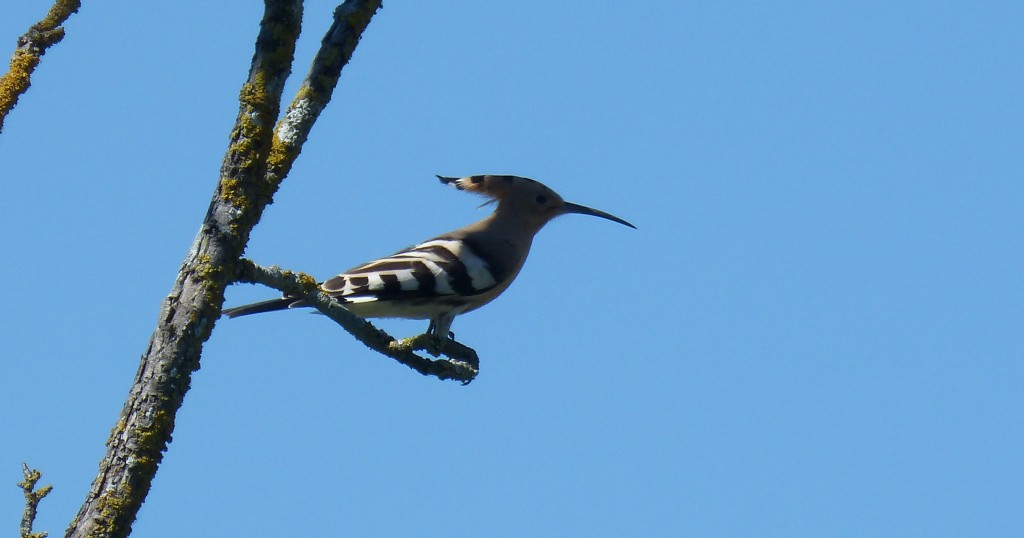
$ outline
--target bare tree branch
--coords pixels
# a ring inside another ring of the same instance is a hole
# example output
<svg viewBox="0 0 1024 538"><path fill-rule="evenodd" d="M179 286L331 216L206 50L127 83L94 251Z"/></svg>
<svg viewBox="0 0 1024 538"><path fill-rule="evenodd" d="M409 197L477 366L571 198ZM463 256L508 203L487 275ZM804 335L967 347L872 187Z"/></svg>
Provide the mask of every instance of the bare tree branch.
<svg viewBox="0 0 1024 538"><path fill-rule="evenodd" d="M239 282L258 283L277 289L290 296L301 298L341 326L368 347L405 365L425 376L434 376L441 380L452 379L462 381L464 385L472 381L478 373L479 360L475 350L448 339L439 350L437 337L425 334L400 341L344 308L339 302L322 292L313 277L300 273L295 273L275 267L265 268L243 259L237 277ZM414 351L425 350L436 356L441 353L453 360L433 360L417 355Z"/></svg>
<svg viewBox="0 0 1024 538"><path fill-rule="evenodd" d="M267 176L268 187L276 189L276 185L286 176L306 139L316 119L331 99L342 69L348 63L363 32L374 14L381 6L381 0L364 0L357 2L345 2L336 8L332 25L323 37L321 47L314 58L310 69L276 129L274 143L268 165Z"/></svg>
<svg viewBox="0 0 1024 538"><path fill-rule="evenodd" d="M24 480L16 485L23 489L26 506L21 520L20 533L20 538L46 538L47 532L33 533L32 530L37 513L39 504L52 490L52 486L48 485L38 490L35 490L35 485L41 477L40 471L33 469L30 470L27 464L22 463Z"/></svg>
<svg viewBox="0 0 1024 538"><path fill-rule="evenodd" d="M73 13L77 12L81 4L80 0L56 0L44 19L30 27L28 31L18 39L16 49L11 59L9 70L0 80L0 132L2 132L5 118L16 105L20 96L26 92L31 83L31 75L40 62L47 49L62 40L65 34L62 25Z"/></svg>
<svg viewBox="0 0 1024 538"><path fill-rule="evenodd" d="M207 340L220 313L225 288L233 279L234 268L248 240L249 233L270 196L261 188L272 139L271 127L279 115L281 91L291 68L295 44L301 28L302 0L267 0L249 76L240 93L240 111L221 170L221 178L201 228L172 289L162 306L157 324L120 417L107 442L107 451L100 463L99 472L80 511L66 532L67 536L125 537L131 533L131 526L148 492L174 427L175 416L190 385L191 373L198 369L202 345Z"/></svg>
<svg viewBox="0 0 1024 538"><path fill-rule="evenodd" d="M220 314L226 286L235 281L240 259L251 232L299 152L311 125L329 98L342 67L347 61L361 34L380 5L380 0L347 0L335 13L335 21L316 58L325 58L335 50L345 53L329 62L315 61L314 66L330 64L334 77L317 76L318 82L305 91L320 106L311 106L294 120L281 121L292 130L276 138L271 128L279 116L282 89L290 71L302 16L302 0L264 0L265 8L249 75L240 93L240 108L214 196L199 232L172 289L162 305L159 319L120 417L107 442L107 450L88 496L65 535L71 537L126 537L147 494L174 427L176 414L190 385L191 373L199 368L201 350Z"/></svg>

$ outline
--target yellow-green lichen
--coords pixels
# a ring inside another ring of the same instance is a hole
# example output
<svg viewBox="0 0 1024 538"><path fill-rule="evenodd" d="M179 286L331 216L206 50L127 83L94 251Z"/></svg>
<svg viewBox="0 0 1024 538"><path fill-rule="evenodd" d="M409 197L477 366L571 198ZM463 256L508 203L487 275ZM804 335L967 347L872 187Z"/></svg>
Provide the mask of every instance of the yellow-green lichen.
<svg viewBox="0 0 1024 538"><path fill-rule="evenodd" d="M316 279L310 275L302 272L300 272L295 275L298 281L303 288L307 290L315 290L319 287Z"/></svg>
<svg viewBox="0 0 1024 538"><path fill-rule="evenodd" d="M160 455L165 448L171 425L168 412L159 409L153 416L150 426L137 428L136 440L138 448L134 462L134 466L144 469L146 474L155 474L156 467L161 457Z"/></svg>
<svg viewBox="0 0 1024 538"><path fill-rule="evenodd" d="M30 28L28 33L22 38L26 41L19 40L19 47L12 56L8 72L0 78L0 131L7 115L16 105L20 96L27 91L31 83L31 74L38 65L46 49L62 40L64 36L64 30L60 25L80 7L80 0L57 0L44 19Z"/></svg>
<svg viewBox="0 0 1024 538"><path fill-rule="evenodd" d="M268 169L276 178L279 182L283 173L294 161L299 154L295 145L285 143L275 136L273 140L267 161ZM276 189L277 185L273 185L272 188Z"/></svg>
<svg viewBox="0 0 1024 538"><path fill-rule="evenodd" d="M203 280L210 280L217 272L217 271L212 262L212 258L207 254L198 254L195 257L191 265L193 269L193 272L198 279Z"/></svg>
<svg viewBox="0 0 1024 538"><path fill-rule="evenodd" d="M81 5L80 0L57 0L51 8L44 19L37 24L44 29L51 29L55 28L64 22L72 14L77 12Z"/></svg>
<svg viewBox="0 0 1024 538"><path fill-rule="evenodd" d="M316 94L312 88L303 84L296 93L293 103L296 103L303 100L313 100Z"/></svg>
<svg viewBox="0 0 1024 538"><path fill-rule="evenodd" d="M243 84L239 98L242 105L235 127L231 134L233 142L229 147L230 160L243 170L251 170L258 162L258 150L257 141L264 139L265 135L264 131L266 127L257 120L267 113L269 96L266 91L265 75L262 70L257 70L253 75L252 80Z"/></svg>
<svg viewBox="0 0 1024 538"><path fill-rule="evenodd" d="M235 208L244 211L250 210L250 201L243 188L244 182L238 179L226 177L222 177L220 181L219 193L221 198L230 204Z"/></svg>
<svg viewBox="0 0 1024 538"><path fill-rule="evenodd" d="M216 304L223 299L225 267L214 264L209 256L204 254L196 257L192 265L194 277L203 282L205 291L204 296L204 301L208 304ZM202 314L197 310L193 315L198 316Z"/></svg>
<svg viewBox="0 0 1024 538"><path fill-rule="evenodd" d="M266 91L267 77L265 71L261 69L256 69L252 76L252 80L243 84L239 98L242 103L252 107L265 107L269 97Z"/></svg>
<svg viewBox="0 0 1024 538"><path fill-rule="evenodd" d="M16 105L20 95L26 91L30 85L31 74L40 62L40 57L23 50L16 50L11 59L9 70L0 80L0 120Z"/></svg>
<svg viewBox="0 0 1024 538"><path fill-rule="evenodd" d="M96 503L99 514L98 518L94 519L96 526L92 531L91 535L97 535L101 536L113 534L118 530L117 523L127 507L131 505L132 497L132 489L130 485L126 484L122 484L120 488L113 488L109 489L97 499Z"/></svg>

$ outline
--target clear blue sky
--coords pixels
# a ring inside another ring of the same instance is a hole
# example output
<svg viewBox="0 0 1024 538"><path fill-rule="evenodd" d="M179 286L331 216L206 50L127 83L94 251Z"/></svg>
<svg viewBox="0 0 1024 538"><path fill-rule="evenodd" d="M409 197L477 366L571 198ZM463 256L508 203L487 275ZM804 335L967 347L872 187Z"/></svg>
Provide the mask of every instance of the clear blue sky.
<svg viewBox="0 0 1024 538"><path fill-rule="evenodd" d="M248 256L323 277L485 216L477 198L440 187L433 174L514 173L542 180L572 201L606 210L638 224L638 231L583 216L559 219L541 233L521 278L494 304L456 320L453 330L482 356L482 373L470 387L424 377L370 352L324 318L291 311L218 323L178 418L174 439L135 527L138 536L795 536L1012 536L1024 529L1024 338L1024 32L1024 2L999 2L413 2L392 0L374 19L296 166L252 236ZM59 536L85 496L155 321L212 195L261 14L259 2L114 2L90 2L67 24L67 39L49 52L0 137L5 303L0 319L0 519L12 531L21 512L20 462L40 468L55 490L42 506L38 527ZM7 1L0 19L0 53L7 58L18 35L47 11L48 0ZM335 4L310 1L293 79L303 76ZM267 289L245 286L229 289L229 305L276 295ZM382 323L402 337L424 330L425 322Z"/></svg>

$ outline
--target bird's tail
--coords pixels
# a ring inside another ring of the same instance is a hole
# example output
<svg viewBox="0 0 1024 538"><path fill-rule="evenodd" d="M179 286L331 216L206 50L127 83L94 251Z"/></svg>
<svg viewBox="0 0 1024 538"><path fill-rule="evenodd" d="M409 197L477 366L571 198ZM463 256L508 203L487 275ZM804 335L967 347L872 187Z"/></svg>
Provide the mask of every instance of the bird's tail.
<svg viewBox="0 0 1024 538"><path fill-rule="evenodd" d="M233 318L253 314L282 310L289 308L297 300L293 298L279 298L226 309L222 310L222 315L226 315L229 318Z"/></svg>

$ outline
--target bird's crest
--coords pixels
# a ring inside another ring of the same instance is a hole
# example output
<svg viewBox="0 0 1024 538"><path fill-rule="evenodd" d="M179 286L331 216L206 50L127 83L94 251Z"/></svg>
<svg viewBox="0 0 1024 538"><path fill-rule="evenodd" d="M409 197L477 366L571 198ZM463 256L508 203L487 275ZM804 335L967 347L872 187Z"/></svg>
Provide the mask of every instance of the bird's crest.
<svg viewBox="0 0 1024 538"><path fill-rule="evenodd" d="M437 175L438 179L444 184L452 186L457 189L475 193L499 201L506 200L515 194L526 190L551 192L546 186L532 179L508 175L477 175L458 178Z"/></svg>
<svg viewBox="0 0 1024 538"><path fill-rule="evenodd" d="M620 218L599 210L573 203L565 202L562 197L544 184L529 178L506 175L477 175L458 178L437 175L438 179L444 184L453 186L457 189L476 193L490 198L488 203L499 202L499 212L503 206L507 213L518 215L522 227L535 233L549 220L560 215L572 213L596 216L634 228L632 224Z"/></svg>

